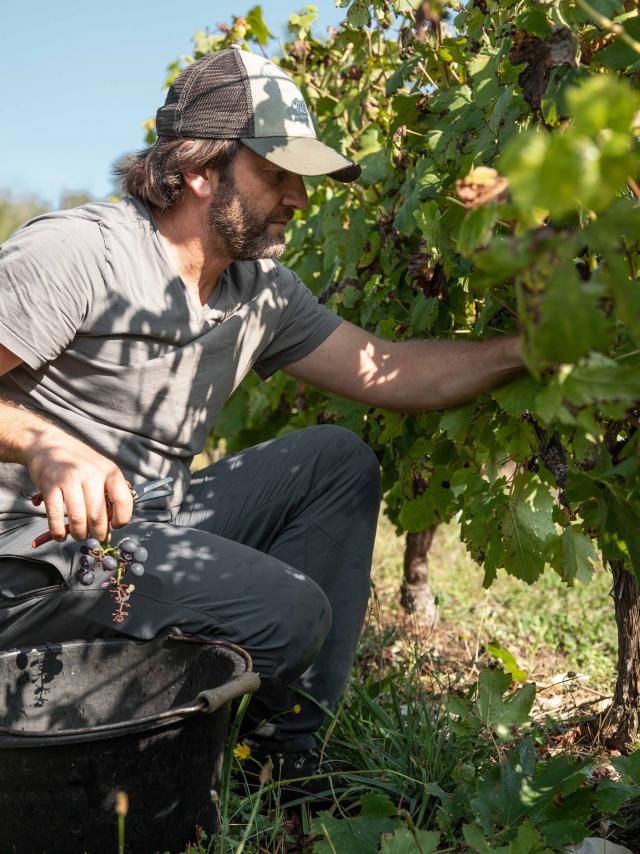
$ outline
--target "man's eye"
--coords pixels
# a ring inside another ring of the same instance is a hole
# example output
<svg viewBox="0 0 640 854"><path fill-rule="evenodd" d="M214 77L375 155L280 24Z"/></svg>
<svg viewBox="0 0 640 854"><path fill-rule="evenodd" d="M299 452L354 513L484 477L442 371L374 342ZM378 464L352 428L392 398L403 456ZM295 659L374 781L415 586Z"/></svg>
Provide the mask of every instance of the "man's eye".
<svg viewBox="0 0 640 854"><path fill-rule="evenodd" d="M286 174L286 170L278 170L269 173L269 176L273 183L279 183L284 180Z"/></svg>

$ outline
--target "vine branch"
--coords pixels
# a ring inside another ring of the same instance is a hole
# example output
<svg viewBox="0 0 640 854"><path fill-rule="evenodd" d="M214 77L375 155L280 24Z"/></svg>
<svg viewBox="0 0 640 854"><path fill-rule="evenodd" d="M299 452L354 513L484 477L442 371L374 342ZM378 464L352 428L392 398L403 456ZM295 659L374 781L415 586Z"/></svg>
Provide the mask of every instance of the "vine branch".
<svg viewBox="0 0 640 854"><path fill-rule="evenodd" d="M596 10L585 0L576 0L577 4L591 17L591 19L601 27L618 36L635 52L640 54L640 43L631 37L621 25L611 20Z"/></svg>

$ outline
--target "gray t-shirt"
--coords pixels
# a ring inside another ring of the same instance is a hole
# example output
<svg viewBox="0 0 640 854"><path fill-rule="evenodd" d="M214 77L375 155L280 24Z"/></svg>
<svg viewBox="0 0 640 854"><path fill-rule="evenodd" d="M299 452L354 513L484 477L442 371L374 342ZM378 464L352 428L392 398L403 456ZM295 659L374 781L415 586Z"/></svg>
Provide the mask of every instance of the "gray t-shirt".
<svg viewBox="0 0 640 854"><path fill-rule="evenodd" d="M199 452L221 406L252 368L263 378L310 353L340 324L340 319L322 306L291 270L272 260L234 262L223 272L209 301L203 306L191 297L169 260L148 208L137 200L127 198L117 203L97 203L40 216L19 229L0 249L0 342L24 362L0 378L0 396L43 414L115 462L133 483L170 475L175 478L174 495L157 508L179 506L189 483L189 468L193 455ZM35 491L24 466L0 463L0 528L20 514L42 514L23 497Z"/></svg>

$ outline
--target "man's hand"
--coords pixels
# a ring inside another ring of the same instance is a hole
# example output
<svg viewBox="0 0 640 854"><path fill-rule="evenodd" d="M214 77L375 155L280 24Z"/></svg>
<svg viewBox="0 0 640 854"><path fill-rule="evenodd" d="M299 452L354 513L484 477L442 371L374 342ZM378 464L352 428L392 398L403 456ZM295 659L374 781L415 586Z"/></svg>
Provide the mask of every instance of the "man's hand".
<svg viewBox="0 0 640 854"><path fill-rule="evenodd" d="M92 535L102 542L108 535L107 498L112 506L111 526L118 528L128 523L132 515L133 501L129 487L120 469L112 462L82 442L36 414L0 399L0 461L18 463L26 466L33 481L43 495L51 536L60 542L66 538L65 513L73 539L84 539ZM0 344L0 377L20 364L21 359Z"/></svg>
<svg viewBox="0 0 640 854"><path fill-rule="evenodd" d="M27 453L27 467L31 477L43 496L51 535L59 541L65 540L65 512L71 536L79 541L92 535L102 542L106 539L109 528L106 499L112 504L112 526L117 528L126 524L131 518L133 506L132 495L123 474L115 464L77 439L50 425L49 429L39 431L38 441Z"/></svg>
<svg viewBox="0 0 640 854"><path fill-rule="evenodd" d="M132 495L123 474L115 464L79 440L32 412L0 400L0 460L25 465L34 483L43 497L51 535L58 541L65 540L65 513L72 537L82 540L92 535L102 542L108 535L107 498L112 506L112 527L121 527L131 519L133 505Z"/></svg>

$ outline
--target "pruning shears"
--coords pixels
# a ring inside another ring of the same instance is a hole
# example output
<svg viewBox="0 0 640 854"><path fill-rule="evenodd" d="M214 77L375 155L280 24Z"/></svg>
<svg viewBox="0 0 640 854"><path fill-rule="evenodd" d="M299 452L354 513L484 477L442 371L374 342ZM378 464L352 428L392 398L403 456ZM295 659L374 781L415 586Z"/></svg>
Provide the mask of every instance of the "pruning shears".
<svg viewBox="0 0 640 854"><path fill-rule="evenodd" d="M150 500L166 497L173 493L173 477L169 476L164 478L148 481L134 486L127 481L133 500L134 505ZM32 541L32 548L36 548L52 540L51 531L46 531ZM28 497L34 506L39 506L44 501L42 493L37 493ZM110 522L112 517L112 506L109 498L105 495L108 521ZM68 522L65 526L65 533L69 535L69 525Z"/></svg>

